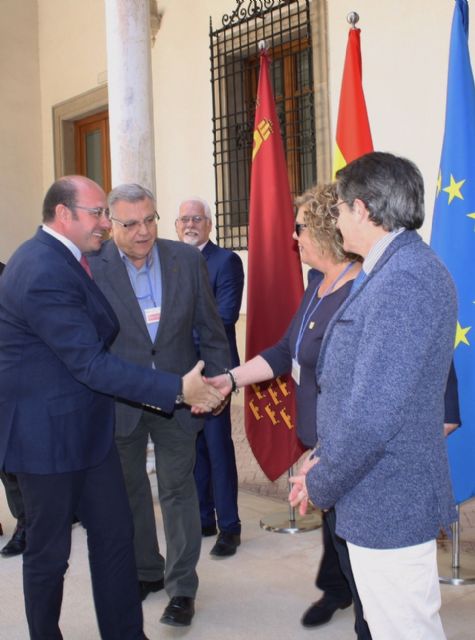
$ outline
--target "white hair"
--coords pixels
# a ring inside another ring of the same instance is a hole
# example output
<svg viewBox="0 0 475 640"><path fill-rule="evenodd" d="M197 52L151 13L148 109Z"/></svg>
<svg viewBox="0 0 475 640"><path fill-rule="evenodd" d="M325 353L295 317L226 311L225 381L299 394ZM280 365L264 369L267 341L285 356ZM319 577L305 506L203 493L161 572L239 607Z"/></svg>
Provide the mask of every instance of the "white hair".
<svg viewBox="0 0 475 640"><path fill-rule="evenodd" d="M200 197L192 196L182 201L179 205L178 210L180 210L183 205L188 202L196 202L200 203L203 208L204 214L206 218L212 221L212 217L210 207L207 201Z"/></svg>

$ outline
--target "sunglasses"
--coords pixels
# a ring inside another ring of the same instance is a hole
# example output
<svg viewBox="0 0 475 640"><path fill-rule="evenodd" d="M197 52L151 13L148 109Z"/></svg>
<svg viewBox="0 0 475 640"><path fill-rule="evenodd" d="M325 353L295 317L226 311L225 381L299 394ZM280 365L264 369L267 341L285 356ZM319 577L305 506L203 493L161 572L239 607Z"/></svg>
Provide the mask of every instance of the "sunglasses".
<svg viewBox="0 0 475 640"><path fill-rule="evenodd" d="M303 223L299 223L295 222L295 233L297 236L298 237L300 236L303 229L307 228L308 225Z"/></svg>

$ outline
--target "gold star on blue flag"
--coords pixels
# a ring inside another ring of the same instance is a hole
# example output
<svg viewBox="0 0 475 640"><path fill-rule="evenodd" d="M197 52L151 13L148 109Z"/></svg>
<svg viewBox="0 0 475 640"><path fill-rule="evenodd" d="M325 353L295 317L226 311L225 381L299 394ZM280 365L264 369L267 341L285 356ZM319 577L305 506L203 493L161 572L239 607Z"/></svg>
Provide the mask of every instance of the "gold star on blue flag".
<svg viewBox="0 0 475 640"><path fill-rule="evenodd" d="M455 340L454 360L458 378L460 411L462 424L461 428L448 437L448 448L454 492L457 504L475 496L475 338L470 330L475 324L475 236L472 219L475 208L475 88L468 45L469 10L467 0L456 0L452 25L449 64L445 130L439 171L432 229L431 245L447 266L456 284L459 303L459 315Z"/></svg>

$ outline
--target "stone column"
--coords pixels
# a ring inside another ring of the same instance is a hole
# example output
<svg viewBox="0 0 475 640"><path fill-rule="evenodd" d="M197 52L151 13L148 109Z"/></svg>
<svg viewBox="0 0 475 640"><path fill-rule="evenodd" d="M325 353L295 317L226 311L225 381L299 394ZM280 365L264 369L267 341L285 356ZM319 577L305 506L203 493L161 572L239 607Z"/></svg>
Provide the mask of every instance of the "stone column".
<svg viewBox="0 0 475 640"><path fill-rule="evenodd" d="M150 0L105 0L106 20L110 143L111 153L111 177L112 187L127 182L136 182L150 189L155 193L155 164L151 62Z"/></svg>

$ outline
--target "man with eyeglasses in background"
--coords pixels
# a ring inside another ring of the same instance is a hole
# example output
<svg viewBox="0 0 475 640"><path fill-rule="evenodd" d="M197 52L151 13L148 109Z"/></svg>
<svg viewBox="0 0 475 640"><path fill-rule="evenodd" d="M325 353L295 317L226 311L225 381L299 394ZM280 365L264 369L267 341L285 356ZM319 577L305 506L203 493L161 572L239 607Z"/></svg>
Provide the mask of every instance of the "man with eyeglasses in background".
<svg viewBox="0 0 475 640"><path fill-rule="evenodd" d="M204 429L198 434L196 448L195 480L197 485L200 506L201 524L203 536L212 536L217 534L216 521L219 529L217 540L210 552L214 557L228 557L235 554L240 542L241 525L238 512L238 478L232 432L230 405L229 403L218 416L206 416ZM212 227L211 211L207 201L195 196L180 203L176 227L178 238L183 242L199 248L206 262L210 282L225 329L231 353L231 367L239 366L239 357L236 341L235 325L239 317L244 284L244 273L241 259L236 253L216 245L209 238ZM200 339L197 335L198 349Z"/></svg>
<svg viewBox="0 0 475 640"><path fill-rule="evenodd" d="M62 639L59 627L64 578L70 553L72 519L76 514L87 531L93 593L101 638L112 640L144 640L141 602L133 549L133 525L114 437L114 396L161 408L167 414L173 413L177 401L185 401L201 412L221 403L223 397L213 395L201 377L201 363L188 374L155 370L121 360L107 350L120 328L114 312L90 276L84 253L98 250L111 225L103 189L83 176L66 176L55 182L46 193L43 205L43 224L34 237L22 245L11 257L0 279L0 469L16 474L25 505L26 547L23 557L23 578L25 606L31 639Z"/></svg>
<svg viewBox="0 0 475 640"><path fill-rule="evenodd" d="M108 199L113 240L106 242L98 254L89 258L94 278L119 318L120 331L111 348L111 352L143 366L165 368L180 375L196 363L197 357L192 330L197 329L201 337L201 355L206 363L206 374L211 375L229 366L229 350L224 330L208 281L205 263L199 252L176 241L157 239L157 214L154 196L148 189L136 184L125 184L112 189ZM201 533L198 500L193 475L196 435L203 426L203 419L193 415L187 407L178 407L172 415L147 409L119 399L116 404L116 438L135 525L135 552L142 597L165 588L170 599L160 621L175 626L189 626L194 614L194 601L198 585L196 569L201 547ZM167 549L165 561L159 551L151 489L146 469L147 442L150 437L154 444L159 499L162 512Z"/></svg>

